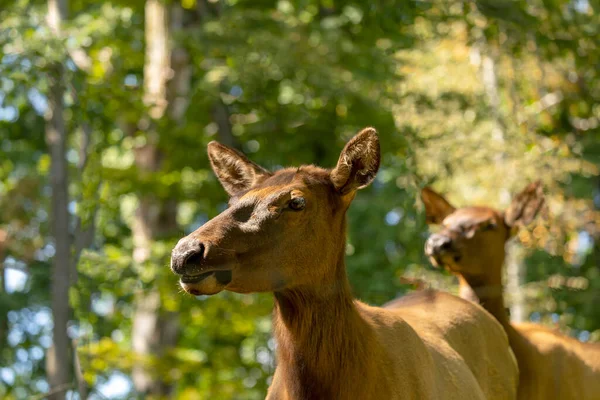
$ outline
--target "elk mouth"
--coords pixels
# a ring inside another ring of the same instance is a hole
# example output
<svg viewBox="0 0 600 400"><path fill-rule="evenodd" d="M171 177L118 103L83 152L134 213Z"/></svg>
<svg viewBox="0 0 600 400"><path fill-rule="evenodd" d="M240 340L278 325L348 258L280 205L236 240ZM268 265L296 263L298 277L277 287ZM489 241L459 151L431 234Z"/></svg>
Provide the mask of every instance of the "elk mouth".
<svg viewBox="0 0 600 400"><path fill-rule="evenodd" d="M183 283L196 283L200 282L205 279L211 275L215 273L215 271L211 271L203 273L202 273L198 275L185 275L185 274L180 277L180 281Z"/></svg>
<svg viewBox="0 0 600 400"><path fill-rule="evenodd" d="M187 283L191 284L198 283L204 280L210 276L214 274L217 281L222 284L225 285L231 282L232 276L232 270L214 270L195 275L185 275L185 274L180 277L180 281L183 283Z"/></svg>
<svg viewBox="0 0 600 400"><path fill-rule="evenodd" d="M431 261L433 266L441 269L443 268L451 270L451 265L457 264L461 261L462 257L460 254L450 254L444 253L446 254L430 254L432 255L427 254Z"/></svg>
<svg viewBox="0 0 600 400"><path fill-rule="evenodd" d="M432 255L428 255L429 258L434 268L444 268L445 266L441 259L441 258Z"/></svg>
<svg viewBox="0 0 600 400"><path fill-rule="evenodd" d="M429 240L425 246L425 254L430 260L433 266L437 268L445 268L449 270L450 264L458 264L462 258L462 254L458 251L454 249L449 249L437 248L433 246L429 245Z"/></svg>
<svg viewBox="0 0 600 400"><path fill-rule="evenodd" d="M224 290L227 285L232 281L232 270L212 270L196 275L182 275L180 278L180 285L185 291L193 295L212 295Z"/></svg>

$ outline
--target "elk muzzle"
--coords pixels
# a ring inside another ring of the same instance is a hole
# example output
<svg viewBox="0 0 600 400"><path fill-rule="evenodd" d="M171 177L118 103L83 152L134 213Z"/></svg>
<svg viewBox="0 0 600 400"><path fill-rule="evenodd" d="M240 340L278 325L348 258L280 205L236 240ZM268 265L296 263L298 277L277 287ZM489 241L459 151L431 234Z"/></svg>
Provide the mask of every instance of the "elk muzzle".
<svg viewBox="0 0 600 400"><path fill-rule="evenodd" d="M179 275L188 275L188 272L195 273L203 263L205 252L205 245L198 240L188 236L181 239L179 241L172 251L171 260L171 268L173 272Z"/></svg>
<svg viewBox="0 0 600 400"><path fill-rule="evenodd" d="M171 268L173 272L180 276L180 282L183 288L190 293L195 294L215 294L232 281L232 274L231 270L220 270L207 263L207 258L210 248L210 244L202 242L192 236L188 236L179 240L172 252L171 261Z"/></svg>
<svg viewBox="0 0 600 400"><path fill-rule="evenodd" d="M445 265L450 258L454 262L460 262L461 257L454 245L452 238L444 234L439 233L431 235L425 244L425 254L433 260L434 265L440 267Z"/></svg>

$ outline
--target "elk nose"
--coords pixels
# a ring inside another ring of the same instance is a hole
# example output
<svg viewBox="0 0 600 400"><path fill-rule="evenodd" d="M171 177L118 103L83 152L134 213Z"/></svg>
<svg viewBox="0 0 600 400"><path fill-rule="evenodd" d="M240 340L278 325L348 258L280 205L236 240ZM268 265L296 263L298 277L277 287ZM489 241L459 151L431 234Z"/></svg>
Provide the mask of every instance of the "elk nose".
<svg viewBox="0 0 600 400"><path fill-rule="evenodd" d="M434 234L427 240L426 245L426 254L430 256L437 255L448 252L452 249L452 240L447 236L439 234Z"/></svg>
<svg viewBox="0 0 600 400"><path fill-rule="evenodd" d="M200 265L204 259L205 255L205 245L197 239L186 237L179 240L172 252L171 261L171 268L174 273L182 275L186 273L186 270L191 267Z"/></svg>

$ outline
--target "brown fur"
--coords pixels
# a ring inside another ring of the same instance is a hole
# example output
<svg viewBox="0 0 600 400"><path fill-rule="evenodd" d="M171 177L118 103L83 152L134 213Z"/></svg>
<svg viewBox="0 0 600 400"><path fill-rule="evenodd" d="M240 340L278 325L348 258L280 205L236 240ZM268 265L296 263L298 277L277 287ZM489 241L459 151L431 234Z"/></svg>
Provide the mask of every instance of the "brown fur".
<svg viewBox="0 0 600 400"><path fill-rule="evenodd" d="M501 271L505 256L505 242L515 233L518 226L531 222L543 204L543 195L539 182L530 185L516 197L508 210L503 213L487 207L469 207L456 209L442 196L427 188L423 190L422 195L429 221L439 221L443 226L442 231L430 237L426 245L426 251L435 265L444 266L458 275L461 288L461 296L478 301L497 318L507 332L511 346L516 356L520 370L519 399L535 400L550 399L564 400L587 399L600 399L600 345L583 343L536 324L511 324L506 313L501 285ZM442 243L446 243L445 248L441 249Z"/></svg>
<svg viewBox="0 0 600 400"><path fill-rule="evenodd" d="M209 145L209 157L219 159L213 165L219 178L232 196L228 209L179 242L173 251L171 269L180 275L182 287L191 294L212 294L225 290L243 293L269 291L274 293L273 332L277 342L278 365L267 398L296 400L341 399L419 399L513 399L516 394L517 367L505 334L499 324L481 307L448 294L424 291L389 304L384 308L372 307L353 299L346 274L344 261L345 245L346 212L358 188L368 185L374 178L379 166L379 143L375 131L371 128L362 131L345 146L336 168L330 171L314 166L285 169L274 174L262 172L255 165L245 166L246 160L216 144Z"/></svg>

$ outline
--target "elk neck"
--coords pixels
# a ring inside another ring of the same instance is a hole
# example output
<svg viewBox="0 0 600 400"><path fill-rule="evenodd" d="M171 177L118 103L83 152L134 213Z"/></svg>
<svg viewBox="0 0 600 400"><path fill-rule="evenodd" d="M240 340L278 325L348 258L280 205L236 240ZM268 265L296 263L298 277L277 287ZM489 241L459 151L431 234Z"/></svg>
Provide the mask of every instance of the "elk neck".
<svg viewBox="0 0 600 400"><path fill-rule="evenodd" d="M511 324L505 309L501 274L504 257L482 266L481 270L486 272L480 275L462 274L458 274L459 282L459 289L460 297L473 301L478 302L500 322L505 328Z"/></svg>
<svg viewBox="0 0 600 400"><path fill-rule="evenodd" d="M275 292L274 333L278 346L278 367L289 386L288 393L292 399L322 399L335 398L349 390L355 382L359 382L367 376L369 367L368 342L372 341L373 332L370 327L360 316L353 299L344 264L345 238L342 236L335 262L335 275L331 281L316 285L307 285ZM324 265L314 267L330 267Z"/></svg>
<svg viewBox="0 0 600 400"><path fill-rule="evenodd" d="M478 276L459 275L460 296L469 300L477 301L489 312L490 312L503 327L508 337L510 345L519 362L519 367L522 373L526 373L531 369L526 360L531 351L531 345L525 337L511 324L505 305L502 289L501 270L505 259L497 260L498 264L485 266L483 270L492 271L497 271L497 276L490 276L486 275Z"/></svg>

